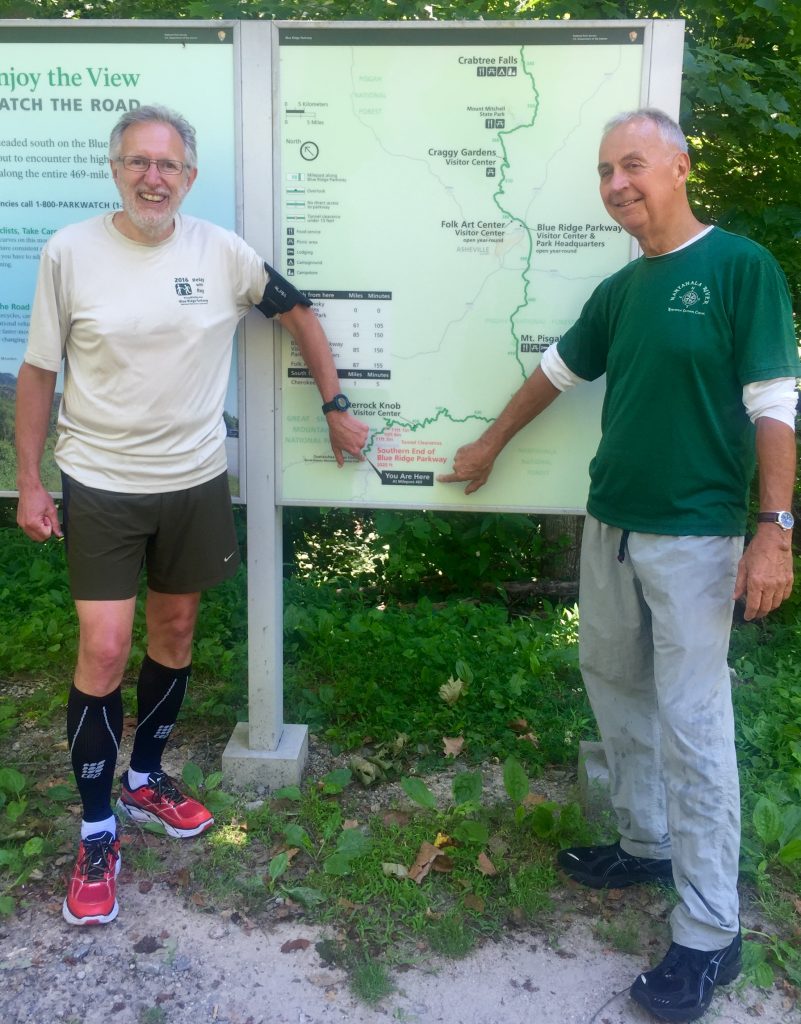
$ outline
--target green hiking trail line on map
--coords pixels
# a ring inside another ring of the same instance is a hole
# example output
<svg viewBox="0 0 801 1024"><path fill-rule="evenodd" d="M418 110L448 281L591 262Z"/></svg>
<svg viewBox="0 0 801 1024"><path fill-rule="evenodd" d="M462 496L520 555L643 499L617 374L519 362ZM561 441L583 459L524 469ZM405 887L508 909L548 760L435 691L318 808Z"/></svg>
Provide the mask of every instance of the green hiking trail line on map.
<svg viewBox="0 0 801 1024"><path fill-rule="evenodd" d="M523 292L523 300L512 312L509 317L511 333L515 341L515 359L520 368L524 380L528 376L520 356L520 340L515 328L515 316L528 305L528 273L531 268L533 245L532 233L527 223L523 219L504 207L499 199L504 193L503 182L506 170L510 168L507 149L503 137L534 126L538 113L540 99L533 74L529 70L525 60L524 47L520 46L520 58L524 74L529 78L535 102L535 107L530 122L505 130L499 131L498 138L503 151L503 156L499 186L492 198L500 211L512 220L520 224L524 231L528 242L528 250L526 266L521 275L524 283Z"/></svg>

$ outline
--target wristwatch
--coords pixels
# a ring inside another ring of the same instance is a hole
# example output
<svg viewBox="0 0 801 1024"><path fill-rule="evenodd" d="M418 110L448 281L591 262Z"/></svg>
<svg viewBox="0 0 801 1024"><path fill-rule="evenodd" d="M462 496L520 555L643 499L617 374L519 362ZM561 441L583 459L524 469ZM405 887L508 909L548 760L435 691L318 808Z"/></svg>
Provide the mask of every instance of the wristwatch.
<svg viewBox="0 0 801 1024"><path fill-rule="evenodd" d="M322 406L322 412L326 414L333 411L338 411L343 412L351 408L351 401L342 393L336 395L329 401L325 402Z"/></svg>
<svg viewBox="0 0 801 1024"><path fill-rule="evenodd" d="M783 531L789 531L793 529L794 523L794 517L789 511L778 511L776 512L760 512L757 516L757 521L761 523L774 523L780 527Z"/></svg>

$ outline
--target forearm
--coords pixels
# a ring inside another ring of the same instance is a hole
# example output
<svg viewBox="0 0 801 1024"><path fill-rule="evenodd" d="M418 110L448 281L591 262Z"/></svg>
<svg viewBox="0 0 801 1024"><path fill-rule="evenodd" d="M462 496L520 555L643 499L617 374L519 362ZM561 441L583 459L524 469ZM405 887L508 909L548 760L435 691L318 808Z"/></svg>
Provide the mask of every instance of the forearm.
<svg viewBox="0 0 801 1024"><path fill-rule="evenodd" d="M495 458L514 436L552 403L562 393L548 379L538 366L531 375L509 401L499 416L483 434L481 440L488 444Z"/></svg>
<svg viewBox="0 0 801 1024"><path fill-rule="evenodd" d="M323 401L330 401L340 390L340 384L330 345L320 322L316 316L309 308L298 305L280 316L279 321L290 333L298 346L301 355L317 386Z"/></svg>
<svg viewBox="0 0 801 1024"><path fill-rule="evenodd" d="M740 562L734 593L735 598L745 595L746 601L744 617L749 620L763 616L778 607L790 595L793 581L792 531L785 530L775 523L760 523ZM796 467L795 433L787 424L768 417L760 417L757 422L756 446L759 463L759 481L760 509L766 512L788 511L791 507Z"/></svg>
<svg viewBox="0 0 801 1024"><path fill-rule="evenodd" d="M759 495L761 511L772 511L791 510L796 473L796 443L794 431L784 423L768 417L761 417L756 424L756 446L759 471Z"/></svg>
<svg viewBox="0 0 801 1024"><path fill-rule="evenodd" d="M40 483L40 466L48 432L57 375L53 372L23 362L18 375L16 392L15 431L17 462L17 486L20 491Z"/></svg>

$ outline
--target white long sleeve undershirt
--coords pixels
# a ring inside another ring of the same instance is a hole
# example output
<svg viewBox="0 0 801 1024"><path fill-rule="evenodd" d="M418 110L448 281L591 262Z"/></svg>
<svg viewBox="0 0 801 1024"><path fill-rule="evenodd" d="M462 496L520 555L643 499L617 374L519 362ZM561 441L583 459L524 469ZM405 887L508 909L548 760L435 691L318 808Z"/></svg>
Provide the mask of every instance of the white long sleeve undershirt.
<svg viewBox="0 0 801 1024"><path fill-rule="evenodd" d="M797 397L795 377L783 377L769 380L753 382L744 386L742 391L743 403L747 413L752 422L762 417L768 417L781 421L794 430ZM542 355L540 366L549 381L560 391L568 390L584 380L567 367L557 350L557 343L553 343Z"/></svg>

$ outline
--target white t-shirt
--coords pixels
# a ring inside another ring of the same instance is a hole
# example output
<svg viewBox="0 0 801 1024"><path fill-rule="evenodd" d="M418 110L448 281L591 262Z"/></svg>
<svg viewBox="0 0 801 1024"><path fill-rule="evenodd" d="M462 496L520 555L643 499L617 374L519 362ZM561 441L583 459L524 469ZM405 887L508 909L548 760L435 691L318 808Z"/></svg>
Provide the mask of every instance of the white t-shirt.
<svg viewBox="0 0 801 1024"><path fill-rule="evenodd" d="M47 242L42 253L25 362L55 372L64 361L64 391L58 418L57 464L84 485L121 492L150 493L178 490L206 482L225 470L223 406L229 375L232 338L238 321L262 297L268 278L262 258L234 233L193 217L177 215L174 233L158 246L142 245L121 235L108 214L61 229Z"/></svg>

